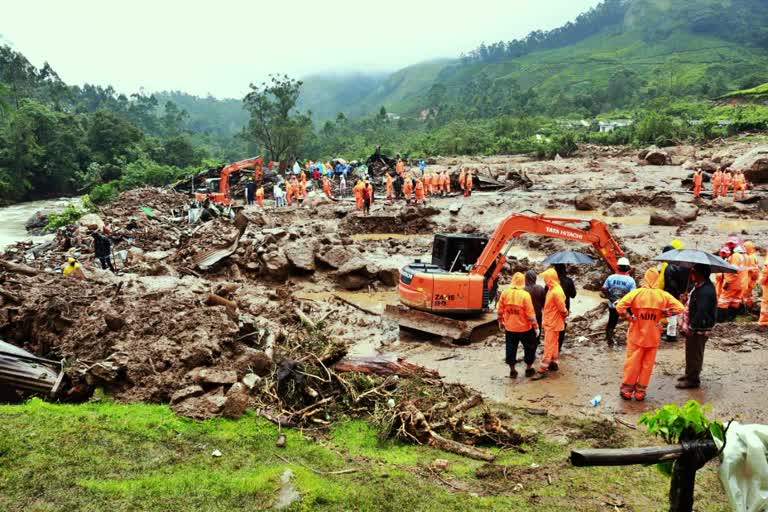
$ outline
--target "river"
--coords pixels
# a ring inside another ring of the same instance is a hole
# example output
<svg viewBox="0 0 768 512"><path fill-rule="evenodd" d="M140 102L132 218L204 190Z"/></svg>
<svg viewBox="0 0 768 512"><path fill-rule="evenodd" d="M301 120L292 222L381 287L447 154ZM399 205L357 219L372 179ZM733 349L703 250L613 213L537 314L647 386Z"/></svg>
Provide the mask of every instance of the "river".
<svg viewBox="0 0 768 512"><path fill-rule="evenodd" d="M53 235L31 236L27 233L25 226L26 221L37 211L54 212L60 211L64 209L68 203L72 202L79 203L79 198L60 198L56 199L43 200L20 203L0 208L0 251L5 250L6 247L22 240L31 240L37 243L43 242L51 239Z"/></svg>

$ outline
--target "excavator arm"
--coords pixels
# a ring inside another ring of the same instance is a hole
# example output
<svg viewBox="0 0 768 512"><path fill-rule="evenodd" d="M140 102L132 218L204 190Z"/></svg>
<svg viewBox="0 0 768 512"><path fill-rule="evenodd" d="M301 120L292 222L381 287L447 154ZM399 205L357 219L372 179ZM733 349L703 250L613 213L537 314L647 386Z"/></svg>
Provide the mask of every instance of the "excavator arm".
<svg viewBox="0 0 768 512"><path fill-rule="evenodd" d="M619 257L623 256L623 252L609 232L606 224L600 220L594 219L589 220L589 230L581 230L564 224L583 223L585 219L559 217L552 217L541 215L532 216L515 213L505 218L497 228L490 239L483 252L470 271L470 274L481 275L487 279L486 286L488 290L492 289L506 260L506 256L512 246L512 240L520 237L525 234L534 234L592 245L597 253L603 258L613 271L617 270Z"/></svg>
<svg viewBox="0 0 768 512"><path fill-rule="evenodd" d="M229 177L232 173L240 171L249 167L254 167L256 171L260 173L263 162L263 156L259 156L257 157L243 160L229 164L222 169L220 176L219 191L223 196L225 198L229 198L230 187L229 182Z"/></svg>

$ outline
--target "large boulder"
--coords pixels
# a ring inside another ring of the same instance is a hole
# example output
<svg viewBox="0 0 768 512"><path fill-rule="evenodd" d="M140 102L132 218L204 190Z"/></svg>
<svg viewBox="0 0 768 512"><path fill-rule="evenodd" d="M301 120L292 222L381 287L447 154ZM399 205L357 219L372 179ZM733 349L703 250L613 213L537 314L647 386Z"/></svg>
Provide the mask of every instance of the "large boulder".
<svg viewBox="0 0 768 512"><path fill-rule="evenodd" d="M82 226L88 229L95 229L99 231L102 231L104 227L104 222L99 215L94 213L90 213L81 217L78 222L80 226Z"/></svg>
<svg viewBox="0 0 768 512"><path fill-rule="evenodd" d="M613 203L608 207L604 213L604 215L611 217L622 217L630 215L632 211L632 207L625 203L619 201Z"/></svg>
<svg viewBox="0 0 768 512"><path fill-rule="evenodd" d="M42 233L47 225L48 221L48 214L41 211L39 211L34 214L26 221L25 225L25 229L32 234Z"/></svg>
<svg viewBox="0 0 768 512"><path fill-rule="evenodd" d="M662 209L654 211L651 215L650 220L650 225L661 226L680 226L696 220L699 210L697 207L687 204L679 204L673 209Z"/></svg>
<svg viewBox="0 0 768 512"><path fill-rule="evenodd" d="M644 159L649 165L660 166L665 165L669 165L672 163L672 159L666 151L659 149L654 149L648 151L645 155Z"/></svg>
<svg viewBox="0 0 768 512"><path fill-rule="evenodd" d="M287 277L290 269L290 264L284 250L277 248L279 249L263 254L262 257L262 268L269 278L276 280L282 280Z"/></svg>
<svg viewBox="0 0 768 512"><path fill-rule="evenodd" d="M598 209L601 205L600 201L596 194L592 193L585 193L576 197L574 201L574 205L576 210L585 211L593 211Z"/></svg>
<svg viewBox="0 0 768 512"><path fill-rule="evenodd" d="M392 287L397 286L400 278L400 273L398 268L392 267L388 267L386 268L382 268L378 271L377 276L381 283L387 286Z"/></svg>
<svg viewBox="0 0 768 512"><path fill-rule="evenodd" d="M302 240L300 239L285 246L283 250L287 259L294 269L303 273L311 273L315 271L315 254L317 245L314 240Z"/></svg>
<svg viewBox="0 0 768 512"><path fill-rule="evenodd" d="M734 161L731 168L744 171L745 177L754 183L768 183L768 146L765 145L754 148Z"/></svg>
<svg viewBox="0 0 768 512"><path fill-rule="evenodd" d="M359 257L355 257L344 264L336 273L336 281L339 286L348 290L355 290L366 287L374 281L378 276L379 271L381 270L378 266Z"/></svg>
<svg viewBox="0 0 768 512"><path fill-rule="evenodd" d="M315 259L322 264L334 269L340 269L350 258L350 253L342 246L336 245L329 248L331 249L318 251L315 255Z"/></svg>

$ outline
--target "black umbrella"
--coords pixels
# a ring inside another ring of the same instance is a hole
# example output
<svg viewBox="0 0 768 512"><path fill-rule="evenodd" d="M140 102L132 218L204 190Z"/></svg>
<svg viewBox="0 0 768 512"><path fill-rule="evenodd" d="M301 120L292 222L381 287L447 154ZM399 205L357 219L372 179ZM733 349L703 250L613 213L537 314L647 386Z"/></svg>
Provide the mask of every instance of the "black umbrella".
<svg viewBox="0 0 768 512"><path fill-rule="evenodd" d="M548 256L542 263L551 265L556 264L593 264L594 260L590 257L582 253L573 251L560 251Z"/></svg>
<svg viewBox="0 0 768 512"><path fill-rule="evenodd" d="M713 254L704 251L692 249L683 249L681 250L672 250L666 252L653 259L656 261L668 262L682 267L691 268L696 264L709 265L712 273L736 273L738 269L721 258Z"/></svg>

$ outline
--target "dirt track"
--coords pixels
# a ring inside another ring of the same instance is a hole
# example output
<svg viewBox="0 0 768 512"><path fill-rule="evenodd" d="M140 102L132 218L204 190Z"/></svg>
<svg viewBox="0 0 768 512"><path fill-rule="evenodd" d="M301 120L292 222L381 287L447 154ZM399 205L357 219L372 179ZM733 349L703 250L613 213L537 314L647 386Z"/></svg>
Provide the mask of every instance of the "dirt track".
<svg viewBox="0 0 768 512"><path fill-rule="evenodd" d="M427 210L393 206L376 199L369 219L361 216L349 201L330 203L314 197L309 205L278 211L247 206L242 212L251 220L235 253L206 271L194 267L194 258L208 248L229 242L238 232L229 220L217 219L192 229L179 220L186 199L176 195L154 196L152 189L128 196L103 212L103 218L125 236L115 250L132 247L125 274L117 277L93 268L87 250L81 257L93 279L85 284L65 282L43 270L60 265L66 257L60 248L40 256L33 264L44 273L6 285L26 292L23 304L4 308L2 336L40 353L51 353L80 361L74 366L85 381L101 383L122 400L166 401L198 379L200 368L236 369L238 379L261 364L266 332L281 342L292 339L297 307L315 321L323 321L330 336L349 345L353 356L380 352L407 356L410 361L440 370L446 379L468 384L495 400L572 413L634 414L666 402L695 398L714 403L716 413L756 421L768 419L768 405L753 399L751 384L763 378L760 352L766 339L750 325L739 326L737 337L723 325L717 330L706 355L703 390L680 392L672 386L682 364L682 343L662 348L646 404L624 404L617 396L623 354L622 347L608 351L598 333L605 318L595 291L608 273L605 265L574 270L580 296L572 315L589 314L589 320L573 323L560 375L538 383L507 380L500 335L469 347L446 346L400 334L395 324L381 315L383 302L396 302L395 283L398 269L414 258L429 258L433 232L491 232L508 213L525 211L605 220L640 275L671 238L680 238L689 246L715 251L731 231L764 246L768 237L768 215L753 204L734 204L730 199L696 202L681 181L691 173L678 165L640 166L634 153L614 152L546 162L527 161L519 157L440 159L428 169L456 169L460 164L502 180L508 171L524 172L534 184L529 190L515 189L505 192L476 192L471 198L451 197L431 200ZM530 268L545 270L537 261L553 250L578 248L563 241L523 237L502 277L502 286L515 270ZM653 212L697 209L698 218L681 226L649 226ZM674 149L674 164L724 149ZM205 304L210 293L237 303L237 314L220 305ZM158 214L151 218L136 212L136 205L150 202ZM605 401L594 411L587 401L598 393ZM94 363L108 360L109 371L94 372ZM125 224L133 217L140 226L128 234ZM11 248L5 258L19 261L21 254ZM125 320L117 329L108 320L115 317ZM738 155L745 144L726 146ZM206 387L206 392L223 395L223 389ZM449 213L450 205L461 204L458 214Z"/></svg>

